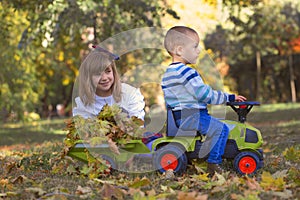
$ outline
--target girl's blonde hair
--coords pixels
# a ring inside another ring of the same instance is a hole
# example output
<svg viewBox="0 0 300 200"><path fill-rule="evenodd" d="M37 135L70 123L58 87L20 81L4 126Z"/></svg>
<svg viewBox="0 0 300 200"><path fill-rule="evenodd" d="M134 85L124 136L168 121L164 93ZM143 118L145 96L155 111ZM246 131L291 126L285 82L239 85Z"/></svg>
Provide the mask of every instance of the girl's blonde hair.
<svg viewBox="0 0 300 200"><path fill-rule="evenodd" d="M92 78L92 76L96 74L101 74L107 67L111 67L113 71L114 78L114 82L112 86L112 94L115 101L116 102L120 102L121 100L121 83L119 75L117 71L113 56L106 52L100 51L96 49L95 49L89 53L82 63L79 70L79 96L84 104L85 105L90 105L94 103L95 101L95 97L96 87L97 86L93 85Z"/></svg>

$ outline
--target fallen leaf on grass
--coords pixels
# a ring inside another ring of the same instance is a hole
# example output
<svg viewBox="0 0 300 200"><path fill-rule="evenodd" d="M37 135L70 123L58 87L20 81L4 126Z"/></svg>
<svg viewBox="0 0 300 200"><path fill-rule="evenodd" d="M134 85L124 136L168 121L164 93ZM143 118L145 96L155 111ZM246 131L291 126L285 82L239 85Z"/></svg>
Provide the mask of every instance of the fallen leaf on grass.
<svg viewBox="0 0 300 200"><path fill-rule="evenodd" d="M166 193L175 194L175 192L172 188L167 186L161 185L161 190Z"/></svg>
<svg viewBox="0 0 300 200"><path fill-rule="evenodd" d="M148 197L152 197L156 195L156 191L154 189L150 189L152 190L146 191L144 192L146 193Z"/></svg>
<svg viewBox="0 0 300 200"><path fill-rule="evenodd" d="M265 191L271 190L276 191L283 191L285 184L285 180L284 182L283 177L275 178L268 172L265 172L265 170L262 174L261 178L262 178L260 185Z"/></svg>
<svg viewBox="0 0 300 200"><path fill-rule="evenodd" d="M92 194L93 196L93 192L91 188L89 187L84 187L78 186L75 193L77 194L82 198L87 198L91 196Z"/></svg>
<svg viewBox="0 0 300 200"><path fill-rule="evenodd" d="M8 179L1 179L0 182L0 188L4 189L5 188L10 189L8 190L12 190L13 189L13 185L11 183L10 184Z"/></svg>
<svg viewBox="0 0 300 200"><path fill-rule="evenodd" d="M253 191L251 192L246 191L243 195L239 194L232 193L230 196L232 200L255 200L259 199L257 192L252 193L254 192Z"/></svg>
<svg viewBox="0 0 300 200"><path fill-rule="evenodd" d="M285 190L281 192L277 191L269 191L268 194L270 194L274 196L280 197L282 199L290 199L294 196L293 195L291 190Z"/></svg>
<svg viewBox="0 0 300 200"><path fill-rule="evenodd" d="M26 188L25 191L26 192L32 193L36 195L34 196L39 196L39 197L45 194L46 193L43 189L36 187L28 187L30 188Z"/></svg>
<svg viewBox="0 0 300 200"><path fill-rule="evenodd" d="M109 147L111 151L118 155L120 155L120 153L118 147L116 143L111 140L113 139L109 139L108 141Z"/></svg>
<svg viewBox="0 0 300 200"><path fill-rule="evenodd" d="M10 163L6 163L5 170L7 174L10 173L13 168L16 167L16 162L8 162Z"/></svg>
<svg viewBox="0 0 300 200"><path fill-rule="evenodd" d="M273 175L272 173L272 177L276 179L277 178L285 178L287 176L288 170L286 169L281 171L276 171Z"/></svg>
<svg viewBox="0 0 300 200"><path fill-rule="evenodd" d="M105 198L110 199L114 198L119 199L123 199L124 192L120 189L112 185L108 184L104 184L101 190L101 193L104 199Z"/></svg>
<svg viewBox="0 0 300 200"><path fill-rule="evenodd" d="M193 178L197 180L203 181L207 181L210 180L209 175L209 173L204 173L200 174L195 174L191 176Z"/></svg>
<svg viewBox="0 0 300 200"><path fill-rule="evenodd" d="M180 200L206 200L208 199L208 195L206 194L202 194L198 192L195 191L191 192L185 192L179 191L178 194L177 199Z"/></svg>
<svg viewBox="0 0 300 200"><path fill-rule="evenodd" d="M102 180L98 178L94 178L96 179L92 179L95 181L103 184L111 184L109 185L115 184L116 181L114 180Z"/></svg>
<svg viewBox="0 0 300 200"><path fill-rule="evenodd" d="M295 149L293 146L289 148L286 148L284 152L283 151L283 155L287 160L291 161L295 161L296 162L300 161L300 150Z"/></svg>
<svg viewBox="0 0 300 200"><path fill-rule="evenodd" d="M253 178L246 177L246 183L249 189L252 190L260 190L261 188L258 182Z"/></svg>
<svg viewBox="0 0 300 200"><path fill-rule="evenodd" d="M17 177L11 181L13 184L21 184L25 181L29 180L25 175L21 175Z"/></svg>
<svg viewBox="0 0 300 200"><path fill-rule="evenodd" d="M226 183L226 180L223 175L219 174L220 173L215 173L215 176L213 177L213 181L216 176L217 181L216 179L215 184L216 185L220 186Z"/></svg>
<svg viewBox="0 0 300 200"><path fill-rule="evenodd" d="M148 178L144 177L142 179L138 178L136 178L133 182L128 185L130 187L134 188L138 188L151 184L151 182Z"/></svg>

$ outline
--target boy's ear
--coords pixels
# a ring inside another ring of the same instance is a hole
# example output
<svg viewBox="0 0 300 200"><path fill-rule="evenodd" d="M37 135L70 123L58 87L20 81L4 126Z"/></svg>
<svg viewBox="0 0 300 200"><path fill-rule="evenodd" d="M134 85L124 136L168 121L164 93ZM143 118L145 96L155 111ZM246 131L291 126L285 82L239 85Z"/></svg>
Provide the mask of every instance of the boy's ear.
<svg viewBox="0 0 300 200"><path fill-rule="evenodd" d="M181 46L177 46L175 49L175 54L179 56L181 56L183 51L183 47Z"/></svg>

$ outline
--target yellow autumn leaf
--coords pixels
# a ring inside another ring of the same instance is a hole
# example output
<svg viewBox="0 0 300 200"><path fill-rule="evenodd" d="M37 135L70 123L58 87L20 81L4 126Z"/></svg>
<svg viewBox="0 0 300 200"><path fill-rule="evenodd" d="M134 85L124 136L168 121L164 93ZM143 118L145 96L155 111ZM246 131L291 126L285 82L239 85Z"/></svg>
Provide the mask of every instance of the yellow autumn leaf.
<svg viewBox="0 0 300 200"><path fill-rule="evenodd" d="M224 176L218 173L215 173L215 177L216 176L218 180L216 181L216 185L220 186L224 184L225 182L226 184L226 180Z"/></svg>
<svg viewBox="0 0 300 200"><path fill-rule="evenodd" d="M52 70L47 70L47 74L51 77L54 75L54 71Z"/></svg>
<svg viewBox="0 0 300 200"><path fill-rule="evenodd" d="M264 190L269 190L282 191L284 188L285 182L283 178L284 177L274 178L269 172L265 172L265 170L262 174L262 179L260 185Z"/></svg>
<svg viewBox="0 0 300 200"><path fill-rule="evenodd" d="M62 51L60 51L58 55L58 59L59 61L63 61L64 59L64 52Z"/></svg>
<svg viewBox="0 0 300 200"><path fill-rule="evenodd" d="M105 142L106 138L100 137L92 137L90 140L90 144L93 148L94 147L103 143L104 140Z"/></svg>
<svg viewBox="0 0 300 200"><path fill-rule="evenodd" d="M15 54L14 57L15 60L18 61L19 61L21 57L19 55Z"/></svg>
<svg viewBox="0 0 300 200"><path fill-rule="evenodd" d="M65 77L62 82L63 85L65 86L70 84L70 78L69 77Z"/></svg>
<svg viewBox="0 0 300 200"><path fill-rule="evenodd" d="M286 148L284 152L283 151L283 156L288 160L292 161L296 161L300 160L300 150L295 149L293 146L289 148Z"/></svg>
<svg viewBox="0 0 300 200"><path fill-rule="evenodd" d="M138 178L136 178L133 182L129 184L129 187L136 188L138 188L152 184L151 183L151 182L148 178L144 177L142 179Z"/></svg>
<svg viewBox="0 0 300 200"><path fill-rule="evenodd" d="M207 181L211 179L207 176L209 176L209 173L204 173L200 174L192 177L198 180L205 181Z"/></svg>

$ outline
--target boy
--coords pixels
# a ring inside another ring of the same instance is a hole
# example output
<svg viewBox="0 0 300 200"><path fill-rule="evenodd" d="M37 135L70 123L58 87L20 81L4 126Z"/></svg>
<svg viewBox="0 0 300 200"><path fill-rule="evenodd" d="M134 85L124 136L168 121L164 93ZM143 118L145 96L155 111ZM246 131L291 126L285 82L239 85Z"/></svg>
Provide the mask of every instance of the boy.
<svg viewBox="0 0 300 200"><path fill-rule="evenodd" d="M169 29L165 37L164 44L166 49L172 58L172 62L168 67L162 79L162 87L166 104L172 108L176 123L182 130L198 130L201 134L206 135L206 141L200 151L199 157L204 153L209 153L207 161L208 165L208 172L212 175L216 172L222 174L223 170L220 165L222 162L222 156L224 152L229 131L228 127L222 122L208 114L207 104L224 104L229 101L243 101L247 100L244 96L229 94L220 91L216 91L204 83L201 77L196 70L186 65L189 64L195 64L200 52L199 43L199 37L196 31L190 28L183 26L176 26L170 29ZM186 114L185 111L189 109L193 110L192 114Z"/></svg>

